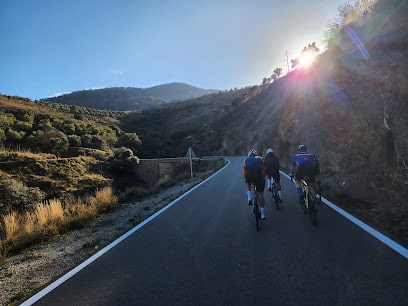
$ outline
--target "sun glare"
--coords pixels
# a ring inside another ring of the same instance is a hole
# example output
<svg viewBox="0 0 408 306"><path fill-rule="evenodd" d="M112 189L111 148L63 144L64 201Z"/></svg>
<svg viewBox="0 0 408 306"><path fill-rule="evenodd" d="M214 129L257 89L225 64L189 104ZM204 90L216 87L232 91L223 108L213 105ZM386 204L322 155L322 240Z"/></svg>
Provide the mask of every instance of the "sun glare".
<svg viewBox="0 0 408 306"><path fill-rule="evenodd" d="M304 52L300 55L299 60L299 64L298 66L302 68L307 68L311 66L313 64L316 57L316 54L312 52Z"/></svg>

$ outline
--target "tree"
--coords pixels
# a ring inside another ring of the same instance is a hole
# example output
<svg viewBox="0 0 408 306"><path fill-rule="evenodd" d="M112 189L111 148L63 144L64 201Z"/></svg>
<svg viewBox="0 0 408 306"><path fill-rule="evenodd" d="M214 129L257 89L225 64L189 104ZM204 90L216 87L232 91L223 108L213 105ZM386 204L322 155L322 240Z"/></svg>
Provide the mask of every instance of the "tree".
<svg viewBox="0 0 408 306"><path fill-rule="evenodd" d="M136 133L123 133L119 135L119 137L118 141L116 145L118 147L125 147L130 148L134 151L132 152L138 152L138 151L140 148L142 143L139 137Z"/></svg>
<svg viewBox="0 0 408 306"><path fill-rule="evenodd" d="M291 60L291 65L292 69L296 69L300 63L300 59L299 58L304 55L308 53L315 55L320 52L320 49L317 47L316 42L312 42L314 43L310 43L302 49L302 51L300 57L296 58Z"/></svg>
<svg viewBox="0 0 408 306"><path fill-rule="evenodd" d="M58 137L54 137L50 138L50 142L52 146L51 152L58 156L67 151L69 147L69 141L66 135L65 135L61 132L60 136Z"/></svg>
<svg viewBox="0 0 408 306"><path fill-rule="evenodd" d="M291 67L292 69L296 69L299 64L299 60L297 58L295 59L291 59Z"/></svg>
<svg viewBox="0 0 408 306"><path fill-rule="evenodd" d="M279 78L281 74L283 69L281 68L275 68L274 72L273 70L274 74L278 77L276 78Z"/></svg>
<svg viewBox="0 0 408 306"><path fill-rule="evenodd" d="M136 167L139 163L139 158L132 153L134 152L130 149L125 147L121 147L114 150L114 154L113 155L109 160L109 165L112 171L125 174L126 173L133 173Z"/></svg>
<svg viewBox="0 0 408 306"><path fill-rule="evenodd" d="M281 74L283 69L281 68L275 68L273 72L274 72L271 76L271 78L269 80L277 81L275 80L279 78Z"/></svg>
<svg viewBox="0 0 408 306"><path fill-rule="evenodd" d="M25 136L25 132L23 131L17 131L10 128L6 133L6 140L9 142L20 142L23 138Z"/></svg>
<svg viewBox="0 0 408 306"><path fill-rule="evenodd" d="M16 119L14 115L10 113L0 113L0 127L5 128L13 126Z"/></svg>
<svg viewBox="0 0 408 306"><path fill-rule="evenodd" d="M313 54L316 54L320 52L320 49L317 47L316 42L312 42L314 43L309 43L308 45L303 48L302 53L305 53L309 52Z"/></svg>

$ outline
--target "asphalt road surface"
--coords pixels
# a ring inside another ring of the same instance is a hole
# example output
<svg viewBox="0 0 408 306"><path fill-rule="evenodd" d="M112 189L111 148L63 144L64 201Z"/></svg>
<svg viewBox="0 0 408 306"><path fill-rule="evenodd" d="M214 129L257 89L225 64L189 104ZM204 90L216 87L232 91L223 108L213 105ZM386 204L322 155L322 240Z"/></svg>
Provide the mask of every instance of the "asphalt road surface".
<svg viewBox="0 0 408 306"><path fill-rule="evenodd" d="M243 157L232 157L228 166L182 198L169 208L37 301L35 305L242 305L408 305L408 259L392 249L324 204L319 207L317 226L313 226L307 216L301 213L295 188L287 178L282 176L283 202L278 212L273 204L271 194L266 192L266 220L262 221L260 232L256 231L255 220L247 203L245 186L242 173Z"/></svg>

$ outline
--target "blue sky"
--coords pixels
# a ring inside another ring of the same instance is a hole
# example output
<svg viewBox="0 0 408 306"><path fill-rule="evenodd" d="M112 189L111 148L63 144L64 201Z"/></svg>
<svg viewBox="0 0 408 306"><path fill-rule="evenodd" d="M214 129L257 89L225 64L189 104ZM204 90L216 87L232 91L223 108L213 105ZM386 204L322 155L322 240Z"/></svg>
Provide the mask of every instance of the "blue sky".
<svg viewBox="0 0 408 306"><path fill-rule="evenodd" d="M286 50L290 59L295 58L304 46L314 41L322 48L323 33L338 14L338 8L344 1L334 0L145 0L0 0L0 93L38 99L84 89L123 86L144 88L171 82L182 82L202 88L222 90L260 84L264 77L269 77L278 66L286 70L285 55Z"/></svg>

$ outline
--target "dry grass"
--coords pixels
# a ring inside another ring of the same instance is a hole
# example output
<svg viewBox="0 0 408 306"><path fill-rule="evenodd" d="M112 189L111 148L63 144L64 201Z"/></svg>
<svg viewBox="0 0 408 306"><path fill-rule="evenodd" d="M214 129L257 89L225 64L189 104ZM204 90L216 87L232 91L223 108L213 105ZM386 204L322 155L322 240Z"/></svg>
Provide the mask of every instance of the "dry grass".
<svg viewBox="0 0 408 306"><path fill-rule="evenodd" d="M51 235L57 234L66 231L70 228L77 226L78 222L81 224L86 223L95 218L97 213L108 211L117 207L118 200L109 186L100 190L97 190L95 196L88 198L86 202L78 198L70 201L65 208L60 200L56 199L52 200L48 203L40 203L36 205L33 212L26 212L20 215L16 212L12 212L2 217L1 230L3 233L0 243L0 265L4 262L8 253L14 249L19 249L23 245L31 244L34 241L45 239Z"/></svg>
<svg viewBox="0 0 408 306"><path fill-rule="evenodd" d="M95 218L96 214L96 207L87 204L82 202L78 201L67 206L66 210L68 214L71 218L71 223L82 223L80 224L86 223L90 221Z"/></svg>
<svg viewBox="0 0 408 306"><path fill-rule="evenodd" d="M111 210L117 207L118 200L116 196L113 195L111 187L107 187L100 190L96 190L95 197L90 197L89 199L90 205L96 207L97 213Z"/></svg>
<svg viewBox="0 0 408 306"><path fill-rule="evenodd" d="M26 212L23 218L24 218L24 228L25 232L27 235L31 235L35 232L36 226L36 218L35 214L30 212Z"/></svg>
<svg viewBox="0 0 408 306"><path fill-rule="evenodd" d="M10 242L14 242L18 237L20 229L20 223L18 219L18 216L16 212L12 212L6 215L3 218L5 230L6 240Z"/></svg>
<svg viewBox="0 0 408 306"><path fill-rule="evenodd" d="M49 213L50 222L54 223L57 222L62 221L64 218L64 210L61 201L57 199L55 199L51 201L49 205L50 215Z"/></svg>

